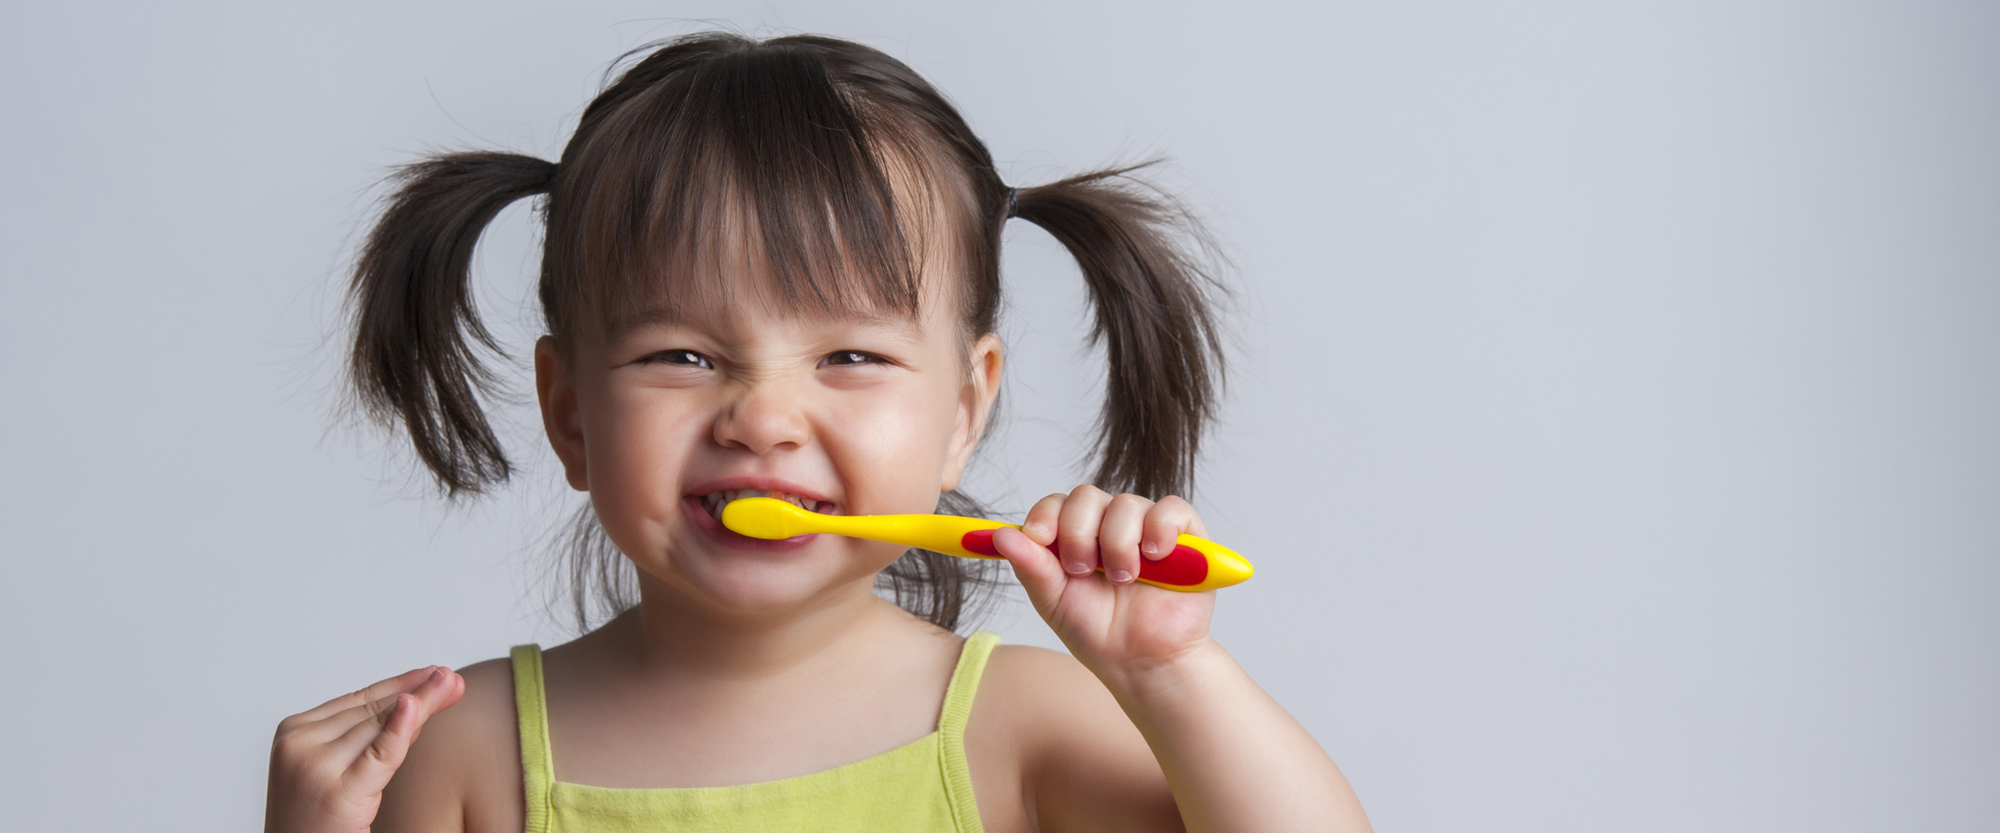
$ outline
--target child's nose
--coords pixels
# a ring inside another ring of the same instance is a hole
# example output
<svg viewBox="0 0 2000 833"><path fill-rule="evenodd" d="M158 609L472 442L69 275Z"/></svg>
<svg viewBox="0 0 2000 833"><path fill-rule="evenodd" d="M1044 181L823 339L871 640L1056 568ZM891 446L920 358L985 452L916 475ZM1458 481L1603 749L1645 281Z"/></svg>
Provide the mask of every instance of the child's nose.
<svg viewBox="0 0 2000 833"><path fill-rule="evenodd" d="M802 446L808 441L810 429L801 398L782 381L772 380L745 386L737 397L725 405L714 424L713 435L716 442L726 447L741 448L755 454L762 454L777 448Z"/></svg>

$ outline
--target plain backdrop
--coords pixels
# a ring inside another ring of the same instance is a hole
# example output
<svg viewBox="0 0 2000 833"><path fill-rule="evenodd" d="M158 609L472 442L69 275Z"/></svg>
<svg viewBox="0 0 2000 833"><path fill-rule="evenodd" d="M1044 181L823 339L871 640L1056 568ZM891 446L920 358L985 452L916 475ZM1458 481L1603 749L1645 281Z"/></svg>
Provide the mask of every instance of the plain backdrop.
<svg viewBox="0 0 2000 833"><path fill-rule="evenodd" d="M512 643L568 638L545 608L545 532L579 500L560 486L526 400L500 409L524 477L494 500L455 510L436 501L382 436L336 419L342 272L388 168L434 149L499 148L554 157L615 56L654 39L722 24L760 35L823 31L901 57L957 101L1015 184L1162 153L1175 159L1162 178L1204 211L1234 264L1230 400L1195 495L1215 535L1257 561L1257 579L1222 594L1214 631L1332 753L1383 831L1992 830L2000 827L2000 172L2000 10L1968 2L797 3L766 2L8 4L0 22L0 435L0 825L13 830L225 830L259 825L268 737L280 717L407 667L498 657ZM1007 513L1074 482L1101 375L1074 266L1046 234L1017 222L1007 233L1009 371L1003 428L987 447L975 488ZM526 202L494 224L477 260L479 303L509 348L501 367L525 396L537 244ZM1054 642L1018 601L986 621L1012 642Z"/></svg>

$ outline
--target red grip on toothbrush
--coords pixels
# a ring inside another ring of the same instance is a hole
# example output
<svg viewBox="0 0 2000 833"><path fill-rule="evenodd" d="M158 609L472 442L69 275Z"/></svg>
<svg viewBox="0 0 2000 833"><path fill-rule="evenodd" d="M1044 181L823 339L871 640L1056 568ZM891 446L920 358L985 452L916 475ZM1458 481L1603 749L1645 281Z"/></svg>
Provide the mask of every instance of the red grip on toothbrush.
<svg viewBox="0 0 2000 833"><path fill-rule="evenodd" d="M1140 578L1162 584L1181 586L1200 585L1207 577L1209 567L1207 555L1185 544L1177 544L1173 551L1157 561L1141 557ZM960 544L967 551L987 556L1001 557L993 543L994 529L968 531L962 536ZM1047 548L1059 556L1059 549L1055 542Z"/></svg>

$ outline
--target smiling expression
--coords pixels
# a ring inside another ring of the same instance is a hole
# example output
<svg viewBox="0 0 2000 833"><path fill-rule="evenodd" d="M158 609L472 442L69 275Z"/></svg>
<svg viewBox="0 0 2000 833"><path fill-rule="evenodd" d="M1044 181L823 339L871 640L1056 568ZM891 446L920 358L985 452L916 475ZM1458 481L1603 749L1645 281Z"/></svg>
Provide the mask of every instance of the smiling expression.
<svg viewBox="0 0 2000 833"><path fill-rule="evenodd" d="M830 515L932 512L942 490L954 488L983 427L1001 370L1001 346L992 334L968 342L942 291L931 291L915 316L802 311L774 301L766 288L693 309L639 316L594 338L578 338L565 356L546 337L537 347L537 374L546 427L572 486L586 491L609 537L641 569L641 583L708 608L749 614L792 606L825 593L871 588L873 575L902 554L898 546L824 535L765 542L731 533L715 518L726 499L756 493L788 499Z"/></svg>

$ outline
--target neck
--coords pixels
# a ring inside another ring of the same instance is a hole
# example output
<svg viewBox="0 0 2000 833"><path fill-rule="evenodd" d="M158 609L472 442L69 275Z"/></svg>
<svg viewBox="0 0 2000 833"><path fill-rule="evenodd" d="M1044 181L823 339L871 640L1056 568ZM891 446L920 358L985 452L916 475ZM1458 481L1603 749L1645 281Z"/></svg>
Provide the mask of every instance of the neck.
<svg viewBox="0 0 2000 833"><path fill-rule="evenodd" d="M740 678L769 677L812 663L836 662L879 641L879 631L906 617L872 594L872 578L833 588L806 602L780 611L745 613L714 609L641 575L641 605L607 627L630 661L644 673Z"/></svg>

